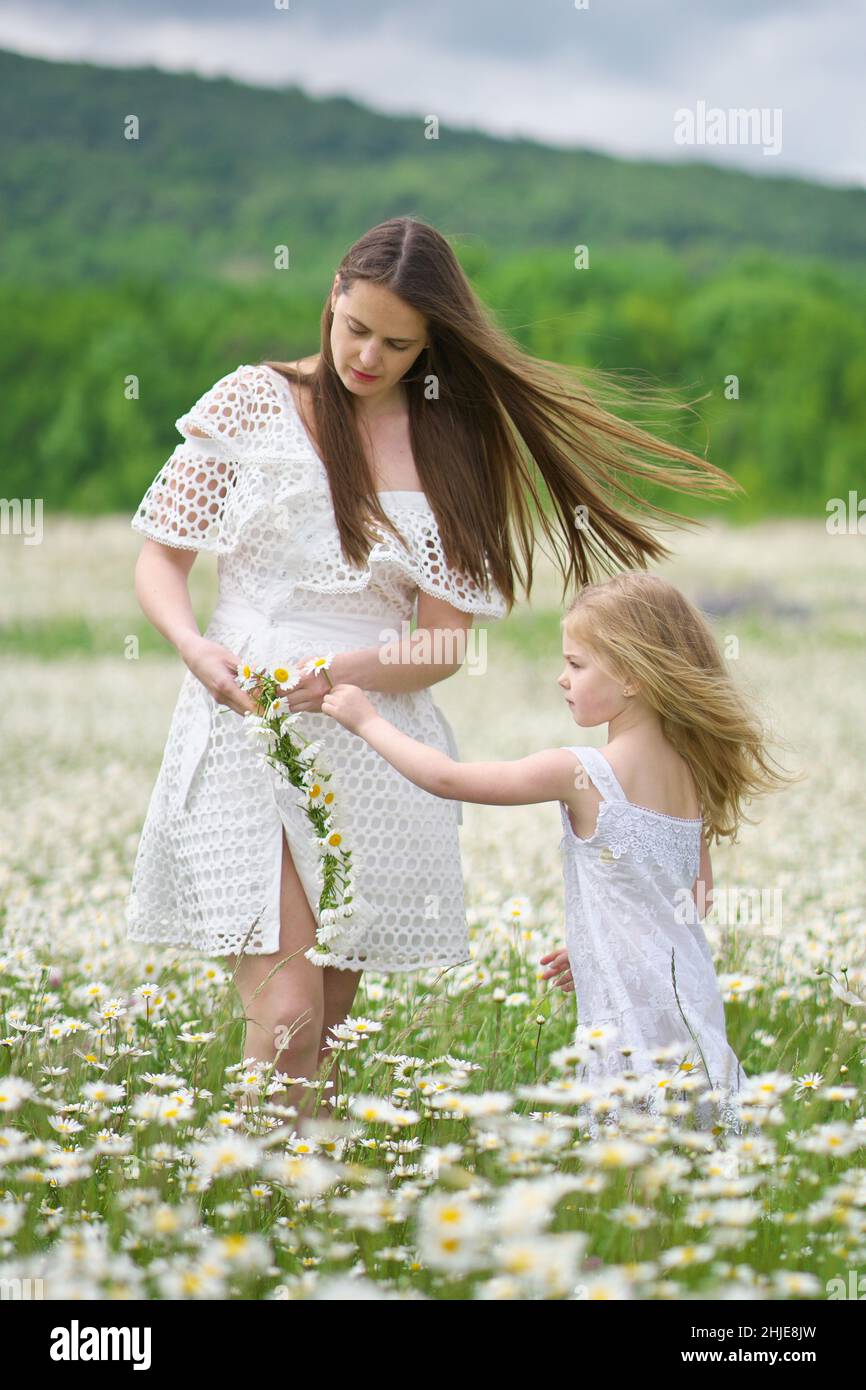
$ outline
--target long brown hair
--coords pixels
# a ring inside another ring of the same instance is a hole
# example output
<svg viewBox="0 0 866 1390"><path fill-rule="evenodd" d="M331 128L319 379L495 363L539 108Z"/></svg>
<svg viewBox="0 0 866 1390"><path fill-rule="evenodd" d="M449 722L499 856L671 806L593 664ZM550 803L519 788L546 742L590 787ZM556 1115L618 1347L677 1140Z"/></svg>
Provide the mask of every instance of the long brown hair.
<svg viewBox="0 0 866 1390"><path fill-rule="evenodd" d="M732 477L709 462L622 419L601 404L651 402L657 399L634 386L624 390L609 371L573 369L526 354L496 322L472 289L448 241L434 227L412 217L396 217L373 227L348 250L337 269L340 293L360 278L382 285L427 318L429 341L403 379L408 399L410 439L419 480L435 514L449 567L487 587L486 558L491 578L512 607L517 579L530 597L535 539L530 499L563 577L564 589L590 580L592 568L642 567L671 553L640 521L666 518L681 525L704 524L642 499L622 478L695 493L744 491ZM400 535L382 508L374 488L350 396L335 369L330 343L333 316L330 289L321 316L321 353L314 372L306 375L289 363L269 360L265 365L310 388L315 438L327 472L345 560L363 568L370 548L369 518ZM546 508L539 490L539 473L551 501Z"/></svg>
<svg viewBox="0 0 866 1390"><path fill-rule="evenodd" d="M803 780L805 774L775 771L767 747L770 737L746 692L732 679L707 617L674 586L659 575L633 571L620 573L607 581L586 586L575 597L562 620L565 631L588 648L602 670L613 679L636 682L639 696L659 715L664 735L688 764L698 788L707 843L727 837L736 843L739 822L755 823L742 810L743 801L779 789L788 782Z"/></svg>

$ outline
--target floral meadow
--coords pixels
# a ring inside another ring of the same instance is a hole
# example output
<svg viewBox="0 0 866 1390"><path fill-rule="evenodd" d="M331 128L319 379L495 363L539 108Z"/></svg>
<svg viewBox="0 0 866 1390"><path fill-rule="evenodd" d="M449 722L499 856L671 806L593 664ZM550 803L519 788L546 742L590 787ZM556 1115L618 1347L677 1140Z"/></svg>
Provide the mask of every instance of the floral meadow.
<svg viewBox="0 0 866 1390"><path fill-rule="evenodd" d="M718 522L667 538L675 557L657 568L703 608L784 746L775 756L806 779L753 807L737 843L712 847L715 903L704 923L724 996L729 1039L747 1074L739 1099L742 1133L697 1127L694 1109L707 1081L659 1056L654 1113L641 1109L627 1081L617 1093L617 1120L592 1137L585 1117L606 1118L612 1098L580 1083L585 1049L618 1042L585 1036L573 996L541 978L540 957L564 945L559 813L555 804L517 808L464 805L461 838L471 958L447 970L364 975L351 1013L333 1036L334 1073L306 1079L320 1103L310 1120L270 1100L281 1086L272 1069L244 1063L242 1009L224 961L128 943L122 915L135 849L183 673L181 659L148 627L131 590L137 543L122 517L48 523L40 546L7 537L0 551L0 634L4 748L0 832L0 1282L54 1300L788 1300L845 1297L851 1273L866 1273L866 899L862 803L866 742L863 714L866 561L860 536L829 535L822 519L729 528ZM605 742L605 729L577 729L559 695L561 582L542 556L531 603L478 633L475 666L433 687L466 761L516 758L548 746ZM195 610L203 627L215 599L215 571L200 556L190 576Z"/></svg>

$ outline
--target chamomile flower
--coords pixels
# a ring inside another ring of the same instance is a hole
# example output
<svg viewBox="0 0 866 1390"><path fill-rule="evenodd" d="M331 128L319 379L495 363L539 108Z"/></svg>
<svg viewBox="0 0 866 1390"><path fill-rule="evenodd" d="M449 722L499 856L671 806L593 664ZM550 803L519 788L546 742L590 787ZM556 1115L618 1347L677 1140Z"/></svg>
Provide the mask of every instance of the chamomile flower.
<svg viewBox="0 0 866 1390"><path fill-rule="evenodd" d="M725 1002L734 1002L757 987L759 982L755 977L742 974L720 973L717 979Z"/></svg>
<svg viewBox="0 0 866 1390"><path fill-rule="evenodd" d="M587 1025L580 1025L575 1029L573 1041L577 1046L586 1045L595 1050L602 1050L607 1048L615 1041L619 1031L614 1025L602 1024L593 1026Z"/></svg>
<svg viewBox="0 0 866 1390"><path fill-rule="evenodd" d="M863 1142L861 1137L852 1130L850 1126L838 1122L821 1125L796 1140L796 1146L803 1151L824 1155L847 1156L861 1148Z"/></svg>
<svg viewBox="0 0 866 1390"><path fill-rule="evenodd" d="M263 716L247 711L244 716L244 732L252 738L261 738L269 742L273 741L274 733Z"/></svg>
<svg viewBox="0 0 866 1390"><path fill-rule="evenodd" d="M662 1252L659 1258L659 1264L666 1269L681 1269L694 1265L707 1262L713 1258L716 1253L715 1247L707 1242L703 1244L672 1247Z"/></svg>
<svg viewBox="0 0 866 1390"><path fill-rule="evenodd" d="M643 1145L624 1138L594 1141L581 1149L581 1158L588 1164L601 1169L628 1169L646 1162L650 1155Z"/></svg>
<svg viewBox="0 0 866 1390"><path fill-rule="evenodd" d="M306 671L318 674L328 671L333 661L334 657L333 652L326 655L310 659L306 664Z"/></svg>
<svg viewBox="0 0 866 1390"><path fill-rule="evenodd" d="M192 1143L187 1150L196 1163L200 1173L206 1180L228 1176L256 1168L261 1162L262 1145L246 1136L220 1133L216 1138Z"/></svg>
<svg viewBox="0 0 866 1390"><path fill-rule="evenodd" d="M280 686L287 689L293 689L300 681L304 673L301 668L292 666L276 666L269 674L272 679Z"/></svg>
<svg viewBox="0 0 866 1390"><path fill-rule="evenodd" d="M820 1091L820 1099L830 1101L848 1101L853 1099L857 1094L857 1087L835 1084L826 1086Z"/></svg>
<svg viewBox="0 0 866 1390"><path fill-rule="evenodd" d="M332 828L325 836L318 838L316 842L319 849L319 853L323 856L331 854L336 854L345 849L344 839L340 831Z"/></svg>
<svg viewBox="0 0 866 1390"><path fill-rule="evenodd" d="M803 1094L810 1091L816 1091L823 1079L823 1074L815 1072L804 1075L796 1079L797 1093L798 1097Z"/></svg>
<svg viewBox="0 0 866 1390"><path fill-rule="evenodd" d="M26 1208L23 1200L5 1199L0 1203L0 1238L6 1240L13 1236L23 1223L26 1213Z"/></svg>
<svg viewBox="0 0 866 1390"><path fill-rule="evenodd" d="M364 1017L356 1017L348 1016L344 1021L346 1027L350 1029L356 1034L363 1033L370 1034L382 1031L383 1025L380 1021L374 1020Z"/></svg>
<svg viewBox="0 0 866 1390"><path fill-rule="evenodd" d="M118 1083L114 1084L101 1081L94 1081L83 1084L82 1092L86 1099L92 1101L103 1101L107 1103L121 1100L125 1094L125 1085Z"/></svg>
<svg viewBox="0 0 866 1390"><path fill-rule="evenodd" d="M239 662L237 667L236 682L243 690L250 690L255 687L260 677L260 673L250 660Z"/></svg>
<svg viewBox="0 0 866 1390"><path fill-rule="evenodd" d="M818 1279L810 1273L796 1270L778 1270L773 1272L772 1277L773 1286L784 1295L795 1297L799 1296L817 1298L824 1292Z"/></svg>
<svg viewBox="0 0 866 1390"><path fill-rule="evenodd" d="M419 1118L418 1112L410 1109L400 1109L381 1097L370 1095L352 1096L349 1107L351 1115L368 1123L382 1123L404 1127L417 1122Z"/></svg>
<svg viewBox="0 0 866 1390"><path fill-rule="evenodd" d="M437 1193L426 1198L419 1211L418 1242L422 1258L431 1266L450 1273L468 1272L477 1266L486 1263L486 1245L487 1225L484 1213L476 1202L462 1194Z"/></svg>
<svg viewBox="0 0 866 1390"><path fill-rule="evenodd" d="M745 1105L769 1105L777 1101L795 1082L789 1074L778 1072L766 1072L749 1077L740 1094L741 1103Z"/></svg>

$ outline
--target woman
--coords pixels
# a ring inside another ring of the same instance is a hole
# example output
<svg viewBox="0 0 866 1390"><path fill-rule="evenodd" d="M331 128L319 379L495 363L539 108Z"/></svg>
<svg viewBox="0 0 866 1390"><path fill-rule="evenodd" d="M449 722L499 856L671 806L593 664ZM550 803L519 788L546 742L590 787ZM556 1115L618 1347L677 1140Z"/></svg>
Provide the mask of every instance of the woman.
<svg viewBox="0 0 866 1390"><path fill-rule="evenodd" d="M619 479L622 474L689 490L730 490L738 485L716 467L619 419L601 406L566 370L524 354L484 313L445 238L421 221L397 217L369 230L342 259L323 312L320 353L301 362L242 365L215 384L177 424L184 438L146 493L132 526L147 537L136 567L136 591L147 618L176 646L187 667L141 839L126 913L131 940L172 943L228 959L248 1020L244 1057L273 1062L287 1075L313 1078L327 1052L328 1032L350 1012L362 969L397 971L449 965L469 957L458 838L459 807L413 786L352 733L320 713L328 678L312 673L285 695L304 736L320 742L354 858L356 911L323 967L308 956L316 939L317 853L295 790L268 767L245 734L244 713L255 706L235 680L241 660L273 667L333 651L330 679L364 688L380 713L413 737L458 756L454 739L428 688L458 670L473 619L498 620L514 606L516 577L531 592L534 516L553 544L566 583L591 579L590 561L638 566L670 552L617 504L641 500ZM200 548L219 553L219 603L204 634L198 632L187 589L187 575ZM396 661L392 634L410 620L417 601L417 640L432 637L432 660L404 648ZM543 509L532 462L546 485L554 520ZM301 1105L304 1091L296 1085L285 1096ZM677 515L643 502L652 517ZM526 569L516 564L512 528Z"/></svg>

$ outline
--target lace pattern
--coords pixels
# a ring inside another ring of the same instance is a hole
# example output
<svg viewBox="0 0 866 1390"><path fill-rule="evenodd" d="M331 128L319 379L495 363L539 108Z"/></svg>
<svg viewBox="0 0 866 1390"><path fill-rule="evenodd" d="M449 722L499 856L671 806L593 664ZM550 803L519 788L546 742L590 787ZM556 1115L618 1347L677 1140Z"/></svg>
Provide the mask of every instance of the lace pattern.
<svg viewBox="0 0 866 1390"><path fill-rule="evenodd" d="M685 832L682 824L670 819L646 820L640 813L645 808L637 808L628 803L604 801L600 807L597 828L592 840L601 842L615 860L627 855L636 862L648 860L694 882L699 869L700 859L700 825L684 822L688 828Z"/></svg>
<svg viewBox="0 0 866 1390"><path fill-rule="evenodd" d="M287 382L270 368L242 364L215 384L175 424L184 437L146 492L131 527L155 540L178 547L212 551L236 561L225 568L226 589L241 592L255 605L284 609L298 589L334 594L365 589L378 569L400 575L406 589L425 592L491 622L506 616L508 603L489 578L486 589L448 565L435 514L423 494L411 492L381 493L380 500L404 538L404 544L381 524L373 528L377 536L365 567L350 566L343 558L325 466L316 453L299 418ZM211 436L203 440L191 432L194 426Z"/></svg>
<svg viewBox="0 0 866 1390"><path fill-rule="evenodd" d="M326 472L298 421L288 385L270 369L243 364L216 383L175 424L185 437L147 490L131 526L163 544L218 553L219 603L204 634L242 658L289 665L326 650L349 651L389 641L413 615L419 591L434 593L459 609L493 621L508 611L503 596L493 589L487 595L447 567L433 512L422 495L393 493L380 498L404 536L404 544L383 532L363 570L344 565ZM282 785L247 737L240 714L221 711L191 672L185 672L137 850L126 913L128 937L135 941L186 948L208 955L237 954L252 924L248 954L270 954L278 950L282 840L286 838L313 915L319 900L318 865L295 803L298 794ZM407 780L360 739L324 714L306 714L297 726L307 738L321 742L321 764L333 773L345 833L352 843L360 932L352 932L338 969L404 971L445 966L470 959L458 835L460 803L430 795ZM366 692L377 710L409 735L460 758L450 727L427 689L406 693Z"/></svg>
<svg viewBox="0 0 866 1390"><path fill-rule="evenodd" d="M574 833L565 804L560 802L566 906L566 944L575 985L579 1025L607 1031L611 1039L589 1068L586 1077L600 1081L632 1072L658 1071L652 1057L661 1049L670 1049L672 1069L687 1059L721 1095L719 1113L732 1128L737 1122L734 1099L744 1072L727 1040L723 1004L709 948L692 893L700 862L701 821L667 816L630 803L601 751L583 745L571 749L602 796L595 833L584 840Z"/></svg>

